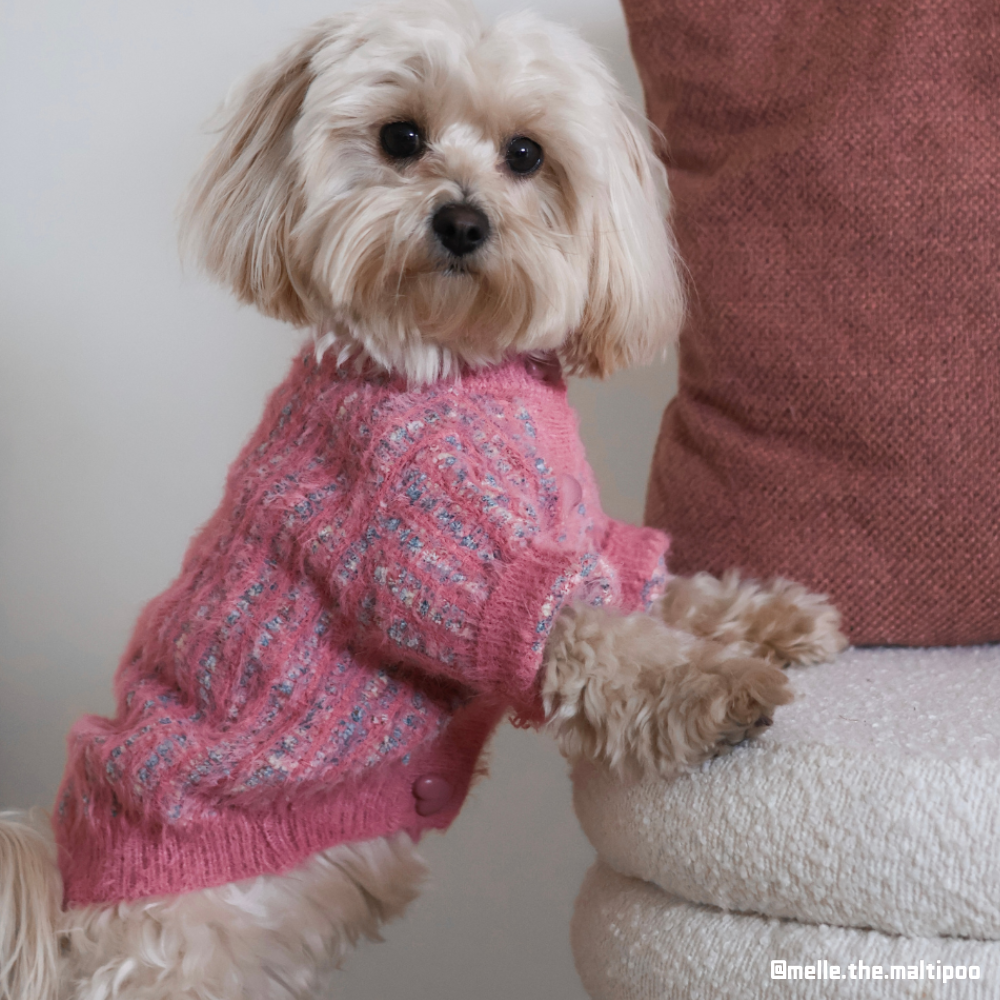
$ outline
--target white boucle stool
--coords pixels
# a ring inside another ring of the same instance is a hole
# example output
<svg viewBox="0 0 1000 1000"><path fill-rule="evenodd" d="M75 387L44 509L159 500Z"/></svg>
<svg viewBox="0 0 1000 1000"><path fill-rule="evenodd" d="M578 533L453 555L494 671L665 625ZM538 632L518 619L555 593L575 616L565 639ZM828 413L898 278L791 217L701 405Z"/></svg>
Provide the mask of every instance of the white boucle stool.
<svg viewBox="0 0 1000 1000"><path fill-rule="evenodd" d="M624 785L594 766L579 766L574 773L576 814L599 855L577 901L572 937L578 970L594 1000L692 1000L853 997L1000 998L1000 646L929 650L850 650L832 664L789 671L796 700L777 712L774 726L758 741L673 780ZM770 963L785 961L787 973L817 978L772 980ZM879 982L875 967L892 980ZM834 965L846 979L832 979Z"/></svg>

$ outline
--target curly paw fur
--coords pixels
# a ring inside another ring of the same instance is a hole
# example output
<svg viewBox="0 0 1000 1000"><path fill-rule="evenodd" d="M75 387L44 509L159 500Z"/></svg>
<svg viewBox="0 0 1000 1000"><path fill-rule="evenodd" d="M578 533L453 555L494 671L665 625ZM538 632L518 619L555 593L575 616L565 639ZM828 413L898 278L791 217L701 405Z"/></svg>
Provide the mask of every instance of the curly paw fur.
<svg viewBox="0 0 1000 1000"><path fill-rule="evenodd" d="M585 757L605 764L621 774L638 772L668 775L681 767L723 752L768 727L774 708L791 700L784 673L764 659L735 655L725 647L667 627L649 615L623 615L577 604L560 614L547 646L543 680L543 698L548 719L564 753L571 758Z"/></svg>
<svg viewBox="0 0 1000 1000"><path fill-rule="evenodd" d="M653 611L668 625L726 645L748 655L761 657L776 663L813 664L831 660L849 644L840 630L840 614L824 596L811 593L801 585L779 578L766 584L742 580L737 572L731 570L720 580L705 573L671 579L664 596Z"/></svg>

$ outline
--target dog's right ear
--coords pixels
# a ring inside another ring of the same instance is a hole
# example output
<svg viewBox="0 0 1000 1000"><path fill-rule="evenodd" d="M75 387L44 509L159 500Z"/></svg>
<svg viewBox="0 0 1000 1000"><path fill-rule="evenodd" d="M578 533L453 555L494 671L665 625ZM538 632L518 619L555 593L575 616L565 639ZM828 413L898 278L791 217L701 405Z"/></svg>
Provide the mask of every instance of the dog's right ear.
<svg viewBox="0 0 1000 1000"><path fill-rule="evenodd" d="M213 277L232 288L241 302L253 304L266 315L298 325L307 325L312 318L298 288L288 237L301 210L302 195L291 157L292 131L313 78L312 59L328 39L331 25L322 21L278 57L255 72L222 108L221 136L192 183L181 210L182 248L200 261Z"/></svg>

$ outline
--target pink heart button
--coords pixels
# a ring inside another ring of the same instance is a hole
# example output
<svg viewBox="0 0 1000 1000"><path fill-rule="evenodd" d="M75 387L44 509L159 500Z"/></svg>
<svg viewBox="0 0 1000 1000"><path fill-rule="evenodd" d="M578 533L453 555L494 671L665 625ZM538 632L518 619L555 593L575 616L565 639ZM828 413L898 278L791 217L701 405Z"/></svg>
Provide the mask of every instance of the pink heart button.
<svg viewBox="0 0 1000 1000"><path fill-rule="evenodd" d="M441 811L448 803L452 796L452 787L449 782L439 776L425 776L416 780L412 787L412 792L416 801L415 808L419 816L429 816Z"/></svg>

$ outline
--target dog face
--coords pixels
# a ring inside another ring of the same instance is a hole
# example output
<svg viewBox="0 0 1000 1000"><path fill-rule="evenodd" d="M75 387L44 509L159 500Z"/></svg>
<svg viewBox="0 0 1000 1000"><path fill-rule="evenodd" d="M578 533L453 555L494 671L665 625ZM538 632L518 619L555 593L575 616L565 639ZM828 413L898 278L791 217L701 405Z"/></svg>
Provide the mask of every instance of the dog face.
<svg viewBox="0 0 1000 1000"><path fill-rule="evenodd" d="M220 140L193 185L184 214L187 235L212 273L269 316L314 327L342 349L357 349L415 382L430 381L461 363L481 366L514 353L558 349L571 371L602 374L657 353L677 331L684 306L675 253L665 220L669 204L664 170L653 154L643 125L592 50L571 32L526 13L508 17L487 30L465 4L433 0L373 7L318 23L275 61L259 70L225 108Z"/></svg>

